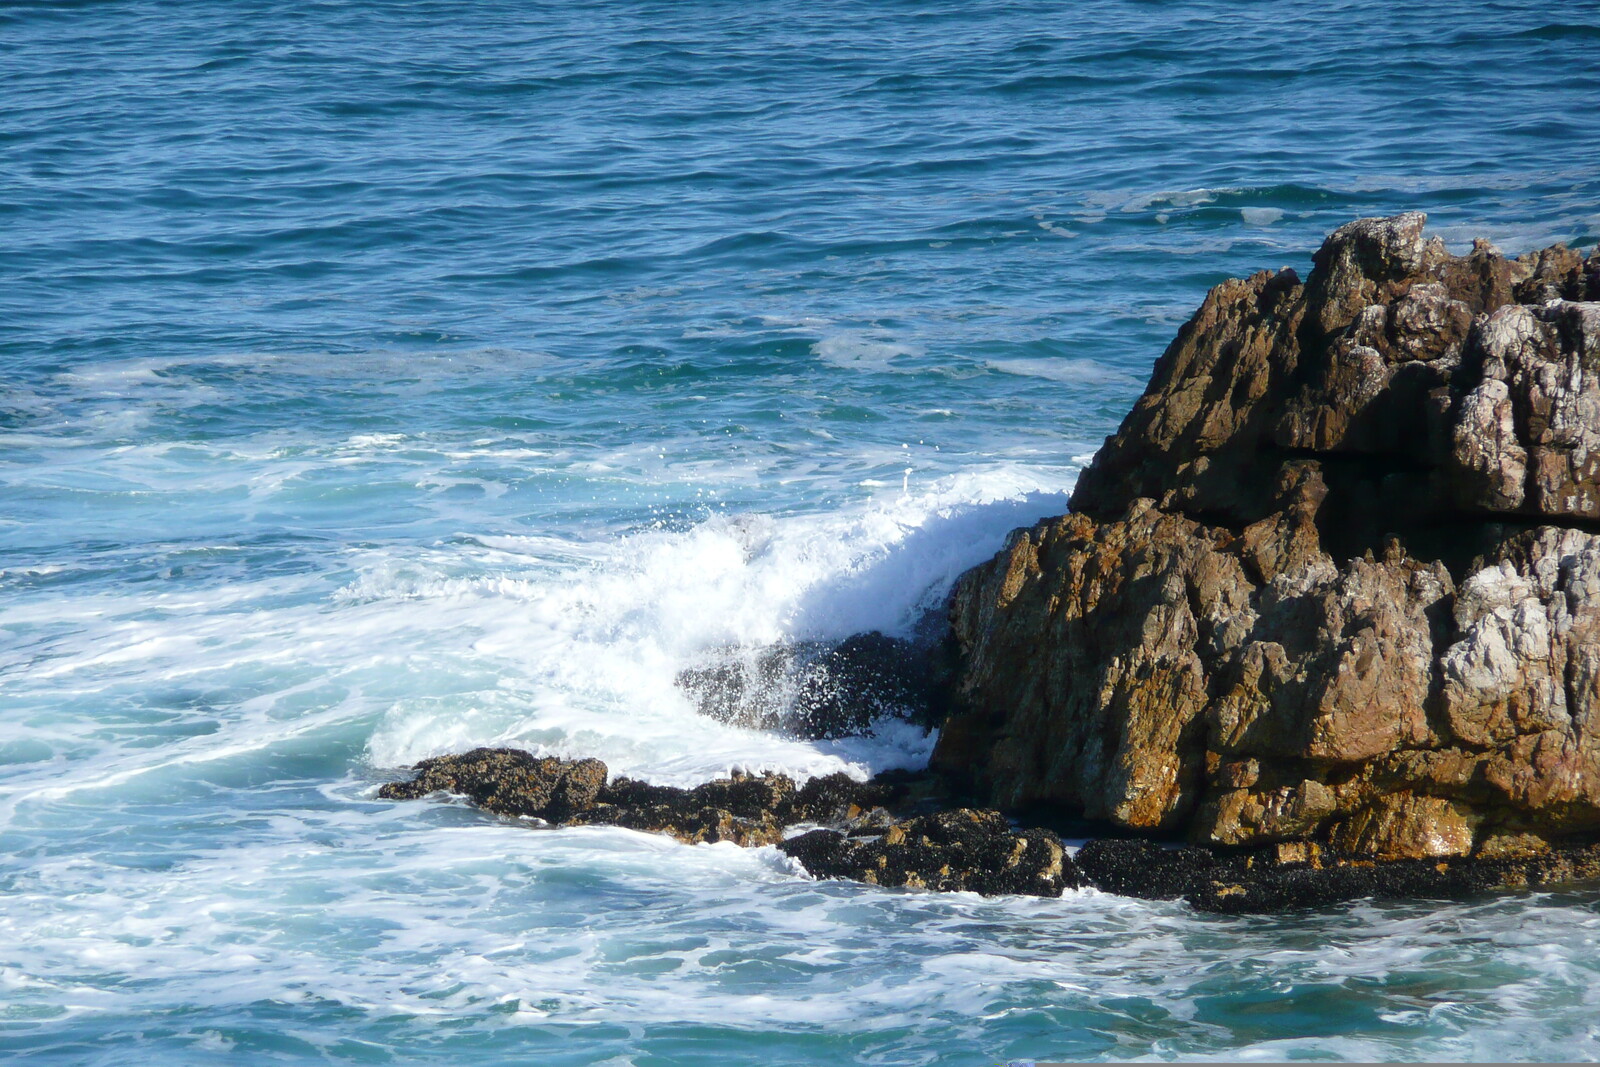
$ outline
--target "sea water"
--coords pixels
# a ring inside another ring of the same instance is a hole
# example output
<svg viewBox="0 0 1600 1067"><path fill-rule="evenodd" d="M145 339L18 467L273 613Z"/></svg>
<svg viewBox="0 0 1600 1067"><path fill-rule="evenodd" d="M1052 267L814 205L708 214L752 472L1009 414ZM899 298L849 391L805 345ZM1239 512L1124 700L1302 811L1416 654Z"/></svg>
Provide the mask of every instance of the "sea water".
<svg viewBox="0 0 1600 1067"><path fill-rule="evenodd" d="M418 758L490 744L607 760L614 772L688 785L740 767L808 775L921 765L934 738L890 723L868 738L805 743L700 717L673 677L723 650L916 627L1011 528L1061 511L1076 474L1140 391L1154 360L1212 283L1265 268L1301 269L1326 231L1353 217L1421 208L1454 250L1482 234L1509 252L1600 237L1600 8L1584 3L809 2L104 1L0 6L0 1054L38 1063L972 1064L1093 1058L1563 1059L1600 1056L1600 895L1587 891L1338 907L1274 917L1219 917L1082 890L1056 900L948 895L812 880L773 849L698 846L613 828L535 829L443 799L388 804L374 792Z"/></svg>

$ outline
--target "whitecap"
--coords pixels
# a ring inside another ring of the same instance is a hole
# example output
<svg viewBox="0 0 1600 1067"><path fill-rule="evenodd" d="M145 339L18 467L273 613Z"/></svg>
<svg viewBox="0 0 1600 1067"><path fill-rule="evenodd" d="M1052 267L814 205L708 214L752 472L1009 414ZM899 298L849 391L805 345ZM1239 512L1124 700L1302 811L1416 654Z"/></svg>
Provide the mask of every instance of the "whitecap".
<svg viewBox="0 0 1600 1067"><path fill-rule="evenodd" d="M921 349L915 345L893 341L881 333L865 330L843 330L826 335L812 346L812 353L822 361L841 368L859 370L887 370L896 359L921 354Z"/></svg>
<svg viewBox="0 0 1600 1067"><path fill-rule="evenodd" d="M620 539L577 572L561 566L524 576L455 575L429 560L378 558L337 595L340 602L428 602L418 624L469 645L475 662L499 664L499 685L469 700L411 701L391 707L376 726L367 751L375 765L394 766L479 744L519 744L565 755L598 755L620 771L674 784L693 784L738 766L809 776L841 770L859 776L891 766L913 766L926 759L932 740L925 731L887 727L871 738L822 743L776 738L700 717L674 683L677 673L714 649L843 637L870 629L907 637L943 599L957 575L994 552L1008 530L1062 510L1074 469L1002 466L937 480L923 493L889 493L860 508L822 514L714 516L686 530L645 531Z"/></svg>
<svg viewBox="0 0 1600 1067"><path fill-rule="evenodd" d="M1239 209L1243 220L1247 225L1258 226L1269 226L1283 218L1285 214L1284 210L1273 207L1247 207Z"/></svg>

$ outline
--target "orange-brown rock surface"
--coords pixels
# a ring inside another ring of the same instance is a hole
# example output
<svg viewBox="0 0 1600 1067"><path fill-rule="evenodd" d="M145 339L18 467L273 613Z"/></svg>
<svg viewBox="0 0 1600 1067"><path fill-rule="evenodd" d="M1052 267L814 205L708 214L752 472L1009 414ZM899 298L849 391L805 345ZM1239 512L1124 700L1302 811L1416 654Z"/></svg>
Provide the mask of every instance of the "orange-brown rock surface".
<svg viewBox="0 0 1600 1067"><path fill-rule="evenodd" d="M1227 847L1310 840L1343 855L1384 859L1527 857L1600 831L1600 250L1586 258L1561 246L1511 259L1481 241L1460 257L1424 234L1421 214L1351 222L1326 240L1305 283L1287 269L1217 286L1157 364L1149 388L1079 481L1069 514L1014 533L1002 552L958 583L951 610L959 661L954 706L934 757L934 769L965 778L983 801L1005 809L1066 808L1128 828Z"/></svg>

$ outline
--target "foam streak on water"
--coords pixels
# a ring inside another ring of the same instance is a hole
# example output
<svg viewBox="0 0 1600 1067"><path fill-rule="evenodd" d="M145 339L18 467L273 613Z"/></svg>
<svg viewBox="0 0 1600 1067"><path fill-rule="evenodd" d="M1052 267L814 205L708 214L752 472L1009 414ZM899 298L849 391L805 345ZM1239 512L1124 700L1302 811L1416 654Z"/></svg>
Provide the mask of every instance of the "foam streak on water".
<svg viewBox="0 0 1600 1067"><path fill-rule="evenodd" d="M941 896L811 881L775 851L698 847L613 829L536 830L445 802L383 804L374 791L416 758L491 743L606 759L616 771L686 785L740 767L812 774L919 765L935 739L910 726L830 743L778 738L699 717L672 678L717 649L918 629L961 571L997 551L1009 529L1059 512L1081 466L1136 396L1155 358L1213 282L1306 259L1324 232L1353 216L1423 208L1453 248L1485 234L1511 250L1600 238L1600 71L1593 5L1280 4L1222 12L1202 3L580 4L392 2L9 4L0 13L0 725L0 1048L38 1063L990 1064L1010 1059L1600 1058L1600 905L1594 892L1345 908L1280 918L1224 919L1087 892L1052 901Z"/></svg>

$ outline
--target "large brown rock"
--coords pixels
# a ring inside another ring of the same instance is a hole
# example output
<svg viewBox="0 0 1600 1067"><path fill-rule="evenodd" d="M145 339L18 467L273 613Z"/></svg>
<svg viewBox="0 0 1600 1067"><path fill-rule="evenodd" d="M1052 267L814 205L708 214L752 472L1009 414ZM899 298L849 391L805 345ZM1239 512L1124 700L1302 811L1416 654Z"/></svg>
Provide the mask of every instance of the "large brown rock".
<svg viewBox="0 0 1600 1067"><path fill-rule="evenodd" d="M1350 223L1327 239L1304 285L1290 270L1217 286L1156 365L1149 388L1079 481L1070 514L1015 533L999 555L958 582L951 607L958 661L954 707L934 757L935 769L965 777L981 800L1003 807L1060 806L1137 831L1178 834L1215 847L1315 841L1341 855L1379 859L1527 856L1600 828L1600 302L1600 250L1586 258L1560 246L1510 260L1482 241L1463 257L1450 255L1415 214Z"/></svg>
<svg viewBox="0 0 1600 1067"><path fill-rule="evenodd" d="M1075 514L1015 534L996 563L968 574L957 594L955 636L966 650L962 697L969 710L948 720L938 748L941 761L974 767L987 800L1006 809L1062 804L1140 830L1176 828L1195 805L1203 762L1203 713L1210 699L1203 646L1244 623L1246 581L1240 560L1226 550L1227 537L1184 518L1161 512L1142 500L1122 521L1102 524Z"/></svg>

